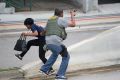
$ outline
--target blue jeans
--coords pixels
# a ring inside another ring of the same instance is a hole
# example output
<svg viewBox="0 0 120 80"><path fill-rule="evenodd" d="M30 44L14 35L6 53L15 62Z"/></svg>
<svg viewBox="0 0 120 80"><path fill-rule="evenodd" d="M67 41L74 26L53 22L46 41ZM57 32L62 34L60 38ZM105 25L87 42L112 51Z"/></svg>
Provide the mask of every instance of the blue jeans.
<svg viewBox="0 0 120 80"><path fill-rule="evenodd" d="M52 51L52 53L48 60L41 68L41 70L45 72L49 71L52 66L55 62L58 56L63 49L62 47L58 45L49 44L48 43L47 48ZM66 50L64 54L68 55L66 56L62 56L62 61L59 69L56 75L59 76L65 76L65 75L68 65L70 57L67 51Z"/></svg>

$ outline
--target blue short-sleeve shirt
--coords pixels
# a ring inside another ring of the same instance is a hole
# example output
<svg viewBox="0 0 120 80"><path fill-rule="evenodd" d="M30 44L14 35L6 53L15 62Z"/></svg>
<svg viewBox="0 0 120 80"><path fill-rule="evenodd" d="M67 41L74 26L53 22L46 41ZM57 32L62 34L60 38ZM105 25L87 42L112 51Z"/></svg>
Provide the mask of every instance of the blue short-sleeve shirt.
<svg viewBox="0 0 120 80"><path fill-rule="evenodd" d="M38 31L36 32L40 32L44 31L44 28L41 26L39 26L35 24L33 24L31 28L32 33L33 32ZM39 35L35 37L39 37L37 38L41 41L45 41L45 36L42 36L38 34Z"/></svg>

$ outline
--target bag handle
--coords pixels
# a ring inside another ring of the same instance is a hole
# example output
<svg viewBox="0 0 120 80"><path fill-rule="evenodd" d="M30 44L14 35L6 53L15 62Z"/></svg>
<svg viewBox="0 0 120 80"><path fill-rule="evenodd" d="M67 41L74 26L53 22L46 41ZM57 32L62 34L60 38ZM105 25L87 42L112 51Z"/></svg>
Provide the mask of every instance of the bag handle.
<svg viewBox="0 0 120 80"><path fill-rule="evenodd" d="M26 36L25 36L21 34L19 39L22 40L26 40Z"/></svg>

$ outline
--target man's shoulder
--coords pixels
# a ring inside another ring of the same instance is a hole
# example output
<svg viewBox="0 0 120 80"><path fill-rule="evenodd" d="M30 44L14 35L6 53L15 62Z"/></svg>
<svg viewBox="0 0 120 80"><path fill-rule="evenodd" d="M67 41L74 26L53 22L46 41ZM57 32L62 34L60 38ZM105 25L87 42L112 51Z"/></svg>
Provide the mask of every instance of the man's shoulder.
<svg viewBox="0 0 120 80"><path fill-rule="evenodd" d="M63 18L64 17L59 17L58 21L58 25L63 27L67 27L68 26L68 22L67 19Z"/></svg>
<svg viewBox="0 0 120 80"><path fill-rule="evenodd" d="M61 17L59 17L58 20L65 20L65 18Z"/></svg>
<svg viewBox="0 0 120 80"><path fill-rule="evenodd" d="M63 22L67 22L67 19L62 17L60 17L59 16L58 21Z"/></svg>
<svg viewBox="0 0 120 80"><path fill-rule="evenodd" d="M32 29L37 30L43 30L45 29L41 26L34 24L32 27Z"/></svg>

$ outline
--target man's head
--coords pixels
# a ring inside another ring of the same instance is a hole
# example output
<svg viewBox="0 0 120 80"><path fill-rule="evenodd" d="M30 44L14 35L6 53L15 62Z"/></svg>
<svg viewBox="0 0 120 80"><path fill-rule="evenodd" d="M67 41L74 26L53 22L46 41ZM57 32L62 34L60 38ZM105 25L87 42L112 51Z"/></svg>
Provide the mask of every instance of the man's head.
<svg viewBox="0 0 120 80"><path fill-rule="evenodd" d="M56 8L54 14L54 15L59 17L63 17L63 9L60 9Z"/></svg>
<svg viewBox="0 0 120 80"><path fill-rule="evenodd" d="M31 27L34 23L34 20L31 18L27 18L26 20L25 18L24 25L28 28L26 29L31 29Z"/></svg>

